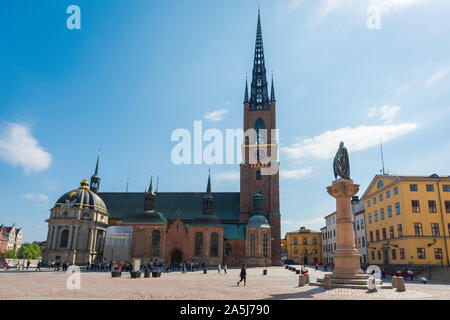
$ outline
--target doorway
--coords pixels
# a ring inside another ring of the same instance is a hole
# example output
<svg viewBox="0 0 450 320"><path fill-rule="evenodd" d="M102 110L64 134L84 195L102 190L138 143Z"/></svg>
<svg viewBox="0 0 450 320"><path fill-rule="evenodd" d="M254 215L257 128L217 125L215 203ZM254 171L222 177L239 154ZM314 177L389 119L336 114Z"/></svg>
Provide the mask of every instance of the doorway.
<svg viewBox="0 0 450 320"><path fill-rule="evenodd" d="M388 248L382 248L383 256L383 263L384 265L388 265L389 263L389 253Z"/></svg>
<svg viewBox="0 0 450 320"><path fill-rule="evenodd" d="M308 257L303 257L303 263L304 265L308 265Z"/></svg>
<svg viewBox="0 0 450 320"><path fill-rule="evenodd" d="M174 250L171 255L171 264L178 264L182 262L182 253L181 251L177 249L178 250Z"/></svg>

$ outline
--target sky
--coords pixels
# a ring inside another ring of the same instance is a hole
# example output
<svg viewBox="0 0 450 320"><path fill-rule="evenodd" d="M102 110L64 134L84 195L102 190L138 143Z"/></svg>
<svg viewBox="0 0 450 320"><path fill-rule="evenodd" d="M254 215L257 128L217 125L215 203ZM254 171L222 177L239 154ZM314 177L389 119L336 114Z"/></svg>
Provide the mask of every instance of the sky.
<svg viewBox="0 0 450 320"><path fill-rule="evenodd" d="M222 131L241 128L243 121L243 99L246 73L251 75L255 42L258 3L260 7L267 73L274 73L280 148L280 203L282 235L303 226L317 230L325 225L324 216L335 210L335 200L325 191L334 179L332 161L340 141L344 141L349 153L352 180L360 186L360 196L382 167L379 144L382 140L386 171L392 174L449 175L450 135L446 134L450 117L450 18L450 2L446 0L248 0L212 1L186 0L113 0L109 1L93 0L8 0L3 2L0 17L0 172L2 186L0 194L0 223L24 228L24 241L46 240L48 212L60 196L78 187L81 180L93 174L98 149L101 149L99 172L102 191L124 191L129 175L129 191L142 192L148 187L150 174L159 177L159 191L204 191L210 166L213 191L239 191L239 164L173 164L170 153L177 143L170 140L175 129L184 129L193 132L194 121L202 121L203 129L216 128ZM74 4L80 8L81 29L67 29L68 7Z"/></svg>

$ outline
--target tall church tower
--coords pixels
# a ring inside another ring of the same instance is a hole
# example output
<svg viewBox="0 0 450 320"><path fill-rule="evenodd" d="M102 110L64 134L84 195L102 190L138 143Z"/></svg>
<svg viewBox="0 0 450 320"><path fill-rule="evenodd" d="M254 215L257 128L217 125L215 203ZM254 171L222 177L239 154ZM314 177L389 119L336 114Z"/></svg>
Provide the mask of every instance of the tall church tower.
<svg viewBox="0 0 450 320"><path fill-rule="evenodd" d="M271 227L272 240L271 244L272 260L272 265L281 265L281 243L279 198L278 145L274 132L276 128L276 104L274 86L272 77L270 98L268 93L261 24L260 13L258 9L258 19L252 78L249 99L248 85L246 80L244 100L244 132L249 132L254 134L245 135L243 143L243 161L240 165L240 222L246 222L252 215L261 214L267 218ZM254 198L257 194L260 203L262 194L262 210L254 205Z"/></svg>

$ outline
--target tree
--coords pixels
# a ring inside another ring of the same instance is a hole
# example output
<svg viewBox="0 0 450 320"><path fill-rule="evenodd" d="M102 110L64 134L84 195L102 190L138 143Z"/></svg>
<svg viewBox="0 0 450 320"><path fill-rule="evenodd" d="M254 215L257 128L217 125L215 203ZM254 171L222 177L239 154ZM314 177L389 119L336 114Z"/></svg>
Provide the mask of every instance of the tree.
<svg viewBox="0 0 450 320"><path fill-rule="evenodd" d="M17 255L15 251L13 250L8 250L4 252L1 255L2 258L15 259L17 258Z"/></svg>
<svg viewBox="0 0 450 320"><path fill-rule="evenodd" d="M37 243L33 243L35 244L29 243L25 243L25 244L21 246L17 252L17 254L18 258L23 259L37 260L41 255L41 250ZM28 252L26 254L25 250L26 251Z"/></svg>

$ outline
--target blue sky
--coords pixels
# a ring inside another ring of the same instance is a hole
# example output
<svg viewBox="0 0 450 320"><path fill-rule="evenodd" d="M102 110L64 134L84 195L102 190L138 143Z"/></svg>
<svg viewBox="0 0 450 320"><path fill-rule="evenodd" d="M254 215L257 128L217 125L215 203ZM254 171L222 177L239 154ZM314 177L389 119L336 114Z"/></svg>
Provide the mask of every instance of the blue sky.
<svg viewBox="0 0 450 320"><path fill-rule="evenodd" d="M49 1L16 0L3 3L0 13L0 69L0 131L1 223L23 226L25 241L46 239L46 219L53 204L62 194L77 187L82 178L89 178L93 172L98 148L102 149L100 165L101 191L125 191L127 175L130 175L129 191L143 191L148 185L150 172L160 177L159 191L201 191L205 188L208 165L173 165L170 156L175 143L169 140L174 129L183 128L192 131L195 120L203 120L203 128L234 129L241 127L245 74L251 74L256 27L258 1L137 0L133 1ZM304 225L316 229L324 225L323 217L334 209L334 201L324 189L334 180L331 163L339 141L344 140L350 152L351 176L361 187L360 196L381 167L379 140L383 140L386 169L395 174L449 174L450 137L447 133L450 116L450 41L450 3L445 0L319 0L260 0L261 16L267 70L274 72L277 101L277 121L280 137L282 234ZM237 165L211 165L213 191L239 191L238 169ZM75 4L81 8L81 30L70 30L66 28L67 6ZM380 29L367 28L368 9L372 4L380 11Z"/></svg>

